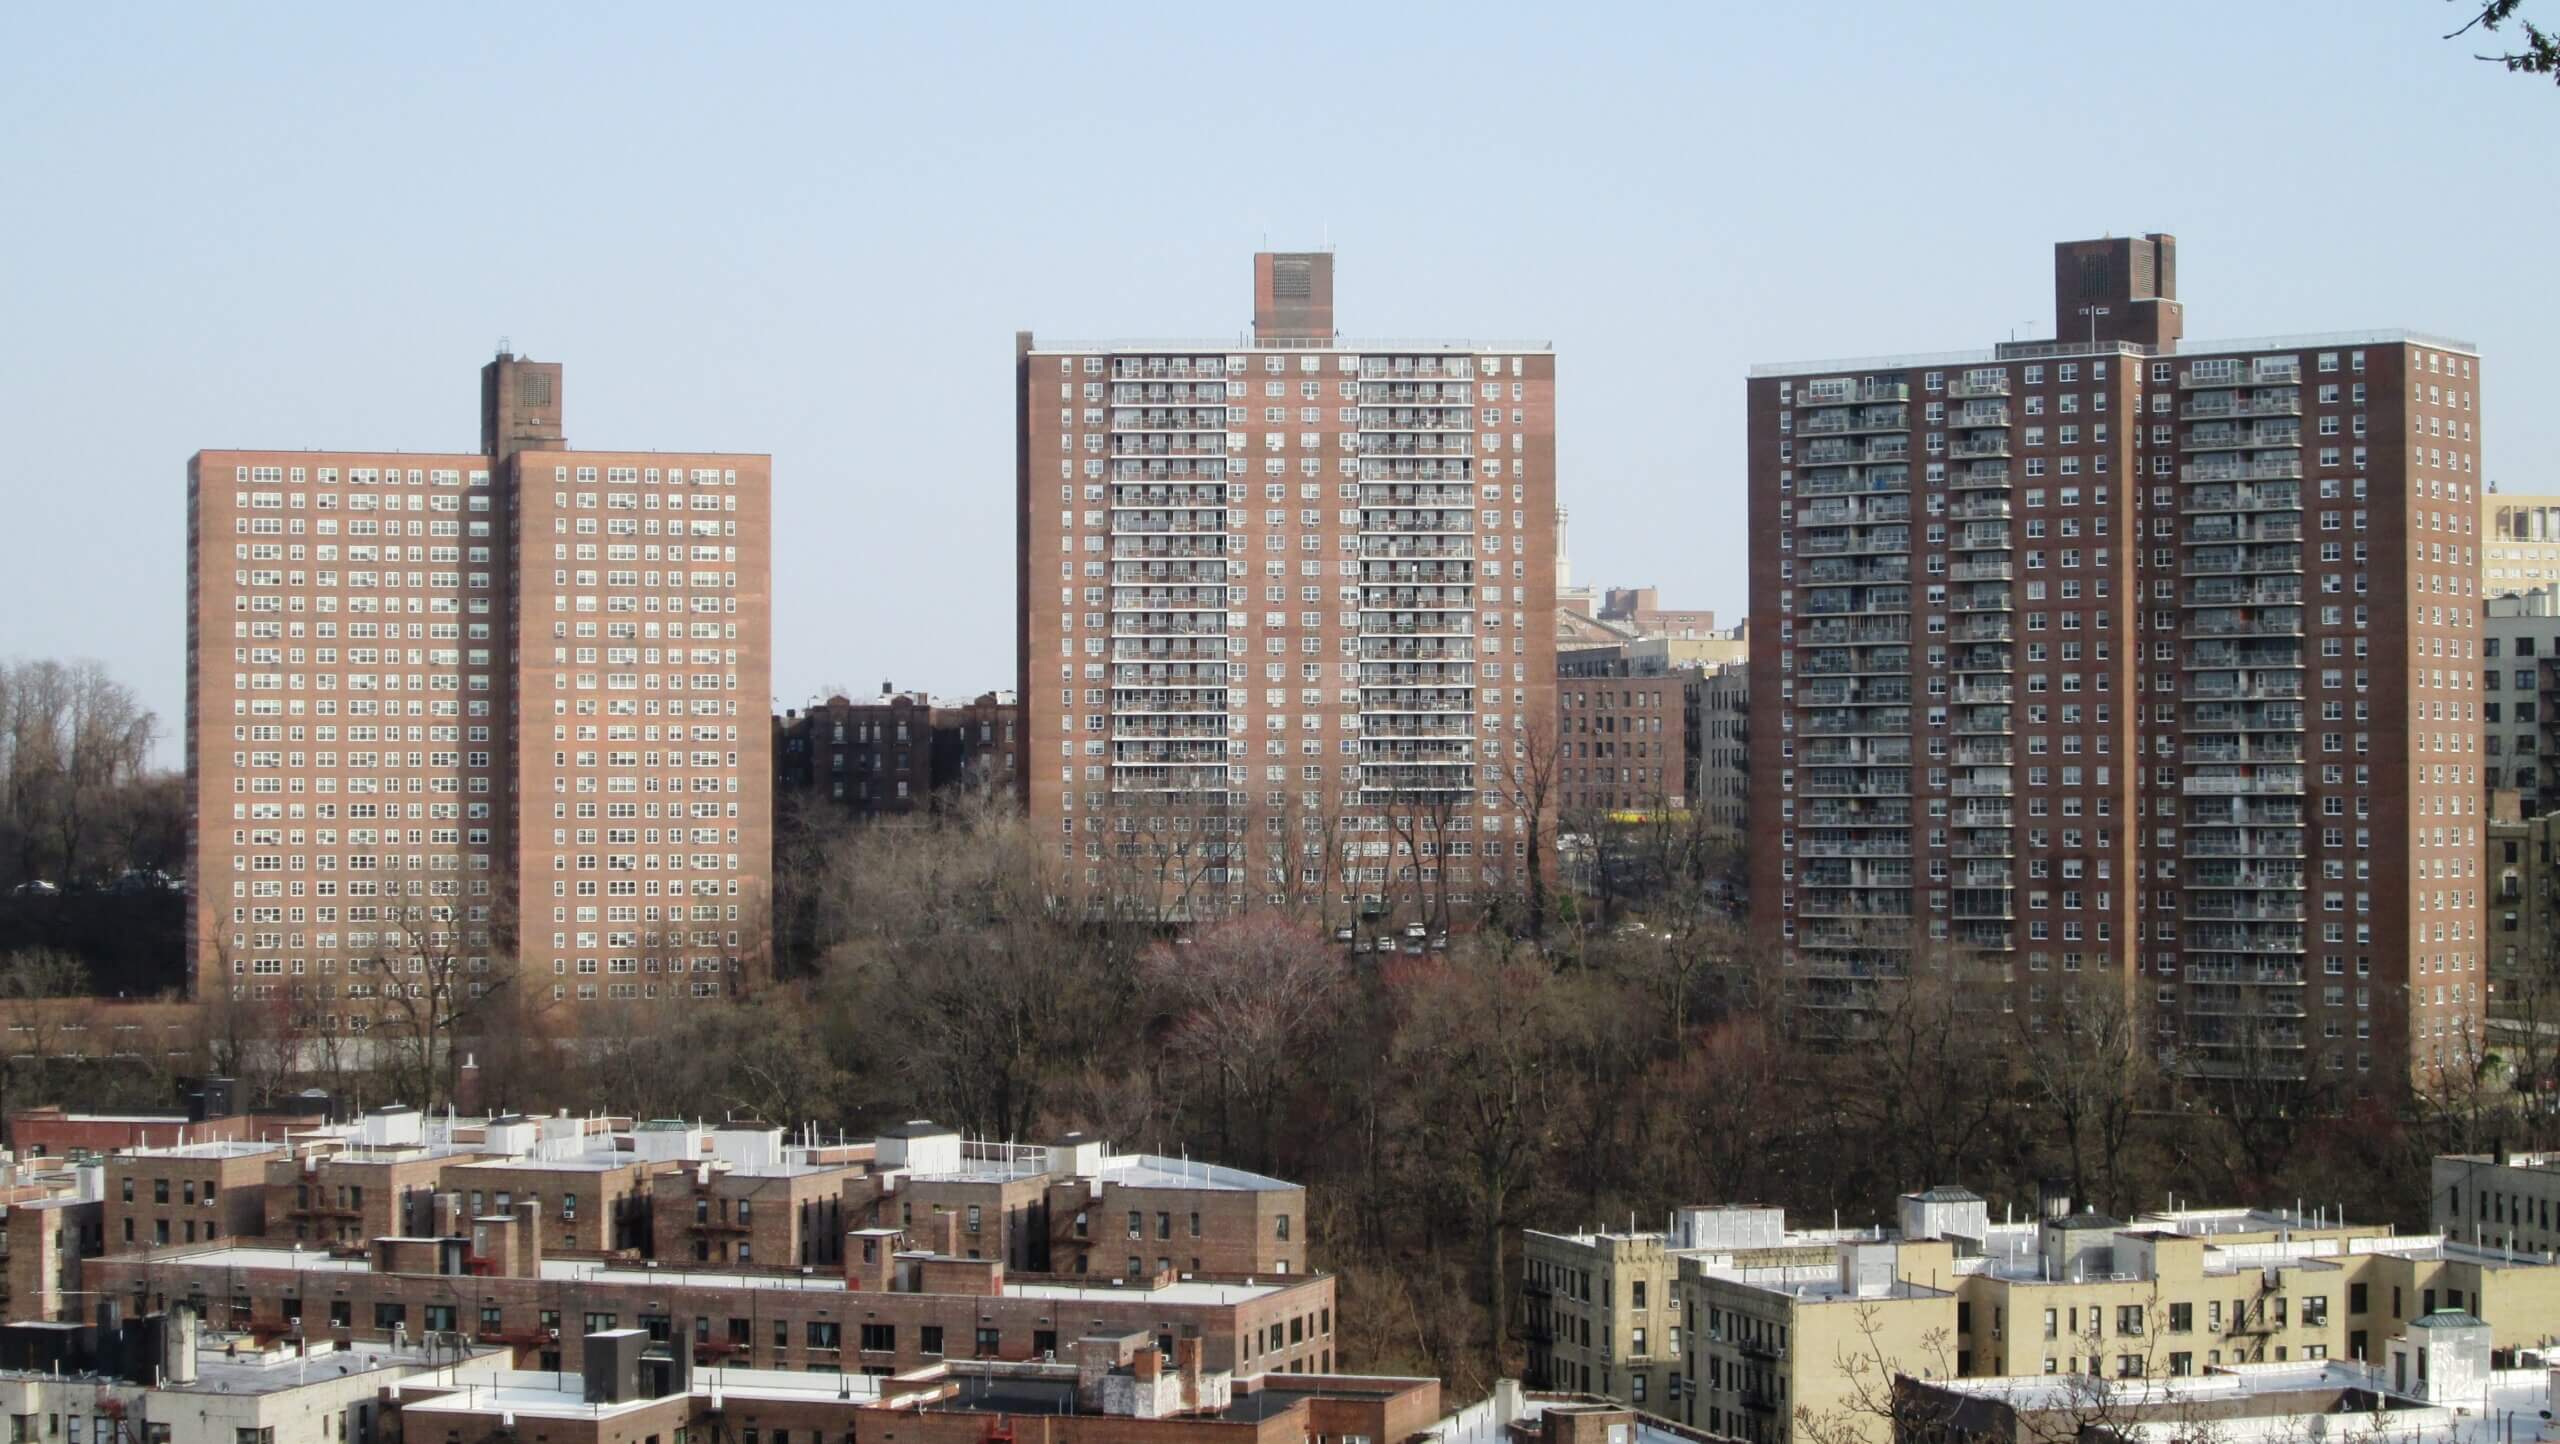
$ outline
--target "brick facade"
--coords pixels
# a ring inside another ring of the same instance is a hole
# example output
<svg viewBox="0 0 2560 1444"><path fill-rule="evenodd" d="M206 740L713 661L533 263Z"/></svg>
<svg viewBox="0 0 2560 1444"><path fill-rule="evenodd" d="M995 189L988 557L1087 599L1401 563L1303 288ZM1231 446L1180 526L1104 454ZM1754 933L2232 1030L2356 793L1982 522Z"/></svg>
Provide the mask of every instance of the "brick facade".
<svg viewBox="0 0 2560 1444"><path fill-rule="evenodd" d="M740 992L761 965L770 862L769 670L770 458L755 454L571 452L561 433L562 368L501 354L483 370L481 453L202 451L188 462L190 876L196 880L190 950L195 995L270 1002L311 1031L363 1031L430 964L476 994L499 957L519 956L529 995L565 1005L611 998L712 998Z"/></svg>
<svg viewBox="0 0 2560 1444"><path fill-rule="evenodd" d="M2100 987L2145 1005L2160 1049L2190 1074L2263 1074L2392 1089L2463 1066L2481 1047L2478 357L2469 345L2397 331L2207 344L2183 340L2168 236L2057 246L2056 339L1961 355L1760 367L1749 382L1752 638L1753 819L1777 844L1753 852L1752 929L1779 996L1843 1030L1924 950L1996 960L2026 1026L2046 1027L2066 1000Z"/></svg>
<svg viewBox="0 0 2560 1444"><path fill-rule="evenodd" d="M1255 262L1258 287L1308 271L1322 303L1281 306L1257 291L1257 316L1319 318L1250 337L1136 347L1017 339L1021 789L1034 833L1055 838L1058 871L1089 889L1164 889L1188 916L1337 894L1425 917L1468 912L1521 884L1526 872L1529 748L1546 744L1554 720L1555 354L1544 344L1364 343L1334 337L1331 254L1264 254ZM1345 842L1313 856L1245 841L1331 821Z"/></svg>

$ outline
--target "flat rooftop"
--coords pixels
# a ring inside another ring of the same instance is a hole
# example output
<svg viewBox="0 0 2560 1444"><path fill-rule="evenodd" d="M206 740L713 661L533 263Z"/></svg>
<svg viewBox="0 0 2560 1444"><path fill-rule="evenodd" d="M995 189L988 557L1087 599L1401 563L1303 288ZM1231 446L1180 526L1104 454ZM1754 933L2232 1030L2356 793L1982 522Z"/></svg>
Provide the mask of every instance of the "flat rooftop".
<svg viewBox="0 0 2560 1444"><path fill-rule="evenodd" d="M1823 376L1864 371L2004 364L2057 358L2130 356L2147 359L2184 360L2238 353L2411 344L2477 356L2479 348L2472 342L2406 329L2386 328L2373 330L2225 339L2180 339L2175 350L2160 350L2130 342L2104 341L2098 343L2047 341L2002 343L1988 348L1940 352L1875 355L1753 365L1748 372L1750 379Z"/></svg>
<svg viewBox="0 0 2560 1444"><path fill-rule="evenodd" d="M1461 353L1552 353L1553 341L1483 340L1464 338L1257 338L1247 333L1224 337L1083 339L1040 341L1035 338L1027 355L1157 353L1187 357L1213 354L1288 351L1316 354L1339 353L1391 354ZM1167 376L1123 379L1218 379Z"/></svg>
<svg viewBox="0 0 2560 1444"><path fill-rule="evenodd" d="M242 1140L218 1140L165 1146L132 1148L120 1151L113 1157L138 1159L159 1158L181 1159L232 1158L269 1154L282 1155L283 1143Z"/></svg>
<svg viewBox="0 0 2560 1444"><path fill-rule="evenodd" d="M642 1162L638 1155L631 1152L599 1151L552 1157L494 1157L456 1165L453 1170L588 1172L602 1172L633 1166Z"/></svg>
<svg viewBox="0 0 2560 1444"><path fill-rule="evenodd" d="M1240 1169L1163 1156L1132 1154L1109 1157L1099 1175L1104 1183L1125 1187L1253 1192L1294 1191L1297 1184Z"/></svg>
<svg viewBox="0 0 2560 1444"><path fill-rule="evenodd" d="M311 1339L307 1358L282 1345L260 1352L249 1349L245 1337L209 1332L201 1337L197 1355L197 1379L192 1385L158 1385L160 1392L220 1394L235 1396L269 1394L347 1376L384 1371L448 1368L458 1363L450 1348L435 1352L421 1346L356 1345L339 1349L324 1338ZM509 1353L504 1347L473 1347L462 1362L492 1360ZM49 1371L0 1371L5 1379L63 1378ZM243 1347L244 1352L230 1352L235 1342ZM113 1376L86 1375L104 1382Z"/></svg>
<svg viewBox="0 0 2560 1444"><path fill-rule="evenodd" d="M638 1399L616 1404L588 1404L583 1397L583 1381L578 1374L540 1371L504 1370L491 1374L485 1382L462 1382L450 1392L429 1397L403 1396L403 1412L474 1414L496 1412L541 1418L607 1418L629 1413L663 1402L658 1399ZM728 1398L775 1402L870 1401L878 1399L877 1380L858 1373L781 1371L730 1367L716 1371L720 1391ZM695 1373L689 1390L693 1397L707 1397L714 1383L711 1372Z"/></svg>
<svg viewBox="0 0 2560 1444"><path fill-rule="evenodd" d="M822 1292L845 1292L843 1277L827 1272L797 1274L645 1267L580 1259L544 1258L540 1276L547 1280L729 1289ZM1138 1299L1167 1304L1212 1305L1243 1303L1269 1296L1317 1275L1278 1275L1272 1283L1182 1279L1158 1288L1006 1282L1007 1297L1085 1300ZM160 1259L162 1268L244 1270L294 1270L317 1273L373 1273L370 1259L335 1258L320 1252L250 1245L229 1247Z"/></svg>

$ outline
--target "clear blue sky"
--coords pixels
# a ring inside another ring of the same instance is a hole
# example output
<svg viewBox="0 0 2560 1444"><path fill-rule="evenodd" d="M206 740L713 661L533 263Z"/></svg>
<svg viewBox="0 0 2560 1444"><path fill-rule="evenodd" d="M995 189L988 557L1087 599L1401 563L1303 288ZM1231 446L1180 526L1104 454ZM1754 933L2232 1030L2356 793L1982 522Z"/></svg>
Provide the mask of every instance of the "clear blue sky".
<svg viewBox="0 0 2560 1444"><path fill-rule="evenodd" d="M2139 10L2083 5L603 6L9 5L0 17L0 420L16 536L0 580L0 655L96 656L141 690L173 734L183 721L183 461L200 446L467 448L475 443L476 370L499 337L567 366L570 439L595 446L769 450L776 458L777 700L796 705L825 683L964 691L1011 684L1011 337L1231 333L1249 320L1249 252L1332 242L1347 334L1551 337L1560 347L1560 468L1578 578L1659 584L1668 600L1736 612L1744 601L1740 378L1751 361L1964 346L2044 326L2053 239L2148 229L2175 232L2193 336L2408 325L2483 345L2486 459L2511 489L2560 488L2560 286L2554 285L2560 92L2472 62L2435 0L2168 5Z"/></svg>

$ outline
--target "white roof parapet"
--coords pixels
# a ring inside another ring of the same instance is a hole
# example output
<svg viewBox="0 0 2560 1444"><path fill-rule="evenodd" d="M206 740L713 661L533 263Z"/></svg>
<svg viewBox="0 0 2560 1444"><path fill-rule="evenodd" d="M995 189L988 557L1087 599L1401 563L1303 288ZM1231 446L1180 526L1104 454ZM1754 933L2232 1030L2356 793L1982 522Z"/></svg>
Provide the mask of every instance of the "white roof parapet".
<svg viewBox="0 0 2560 1444"><path fill-rule="evenodd" d="M2372 330L2222 339L2181 339L2173 352L2126 342L2075 343L2071 342L2002 343L1989 348L1927 353L1909 353L1756 364L1748 370L1749 379L1778 378L1864 371L2002 364L2024 360L2125 355L2161 360L2204 358L2224 353L2373 345L2410 344L2478 356L2476 343L2420 331L2386 328Z"/></svg>
<svg viewBox="0 0 2560 1444"><path fill-rule="evenodd" d="M1554 341L1480 340L1465 338L1333 338L1258 340L1246 334L1222 338L1119 338L1034 341L1029 354L1148 353L1157 352L1195 354L1285 350L1331 352L1388 353L1408 352L1543 353L1554 351Z"/></svg>

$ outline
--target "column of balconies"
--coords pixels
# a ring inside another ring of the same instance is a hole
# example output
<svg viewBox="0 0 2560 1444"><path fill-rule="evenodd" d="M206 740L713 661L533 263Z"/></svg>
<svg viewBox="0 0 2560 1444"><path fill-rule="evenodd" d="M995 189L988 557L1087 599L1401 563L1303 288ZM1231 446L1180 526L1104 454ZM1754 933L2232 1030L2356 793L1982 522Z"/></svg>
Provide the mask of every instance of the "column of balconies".
<svg viewBox="0 0 2560 1444"><path fill-rule="evenodd" d="M1462 798L1476 789L1476 633L1473 360L1468 357L1370 356L1361 360L1359 432L1361 587L1357 646L1361 699L1360 787L1372 797Z"/></svg>
<svg viewBox="0 0 2560 1444"><path fill-rule="evenodd" d="M1788 522L1798 605L1790 713L1796 738L1797 872L1794 884L1795 945L1807 965L1805 1003L1817 1007L1860 1008L1874 979L1906 972L1916 902L1913 841L1912 509L1909 388L1903 383L1834 378L1803 383L1793 397L1794 497Z"/></svg>
<svg viewBox="0 0 2560 1444"><path fill-rule="evenodd" d="M2300 1047L2302 961L2307 938L2305 709L2306 617L2304 610L2300 368L2292 358L2222 358L2192 362L2182 371L2179 445L2182 456L2179 805L2184 859L2177 921L2185 975L2183 1040L2205 1066L2239 1048Z"/></svg>
<svg viewBox="0 0 2560 1444"><path fill-rule="evenodd" d="M1214 798L1226 789L1231 744L1225 670L1232 646L1226 591L1231 522L1228 458L1235 448L1226 429L1224 357L1118 357L1113 361L1108 449L1111 705L1106 740L1113 791Z"/></svg>

